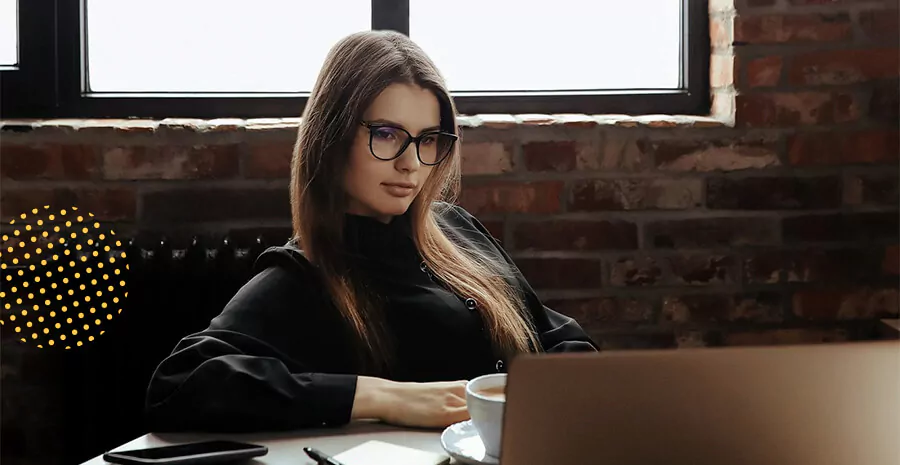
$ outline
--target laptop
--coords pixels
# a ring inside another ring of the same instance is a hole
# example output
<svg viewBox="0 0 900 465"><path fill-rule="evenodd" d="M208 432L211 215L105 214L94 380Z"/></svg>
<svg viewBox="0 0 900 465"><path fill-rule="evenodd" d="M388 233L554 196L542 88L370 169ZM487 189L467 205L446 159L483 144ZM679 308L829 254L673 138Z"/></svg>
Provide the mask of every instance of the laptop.
<svg viewBox="0 0 900 465"><path fill-rule="evenodd" d="M641 465L900 465L900 341L872 341L798 346L738 347L532 355L517 358L509 365L501 453L501 465L566 465L570 464Z"/></svg>

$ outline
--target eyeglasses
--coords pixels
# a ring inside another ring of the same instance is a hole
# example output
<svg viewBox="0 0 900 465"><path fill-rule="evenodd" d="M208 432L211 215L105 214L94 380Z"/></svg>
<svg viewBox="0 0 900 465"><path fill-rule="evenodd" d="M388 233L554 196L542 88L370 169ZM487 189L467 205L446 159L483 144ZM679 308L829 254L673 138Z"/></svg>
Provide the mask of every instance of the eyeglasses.
<svg viewBox="0 0 900 465"><path fill-rule="evenodd" d="M381 160L388 161L399 157L406 149L410 143L415 143L418 159L422 164L430 166L437 165L451 153L454 145L459 137L455 134L439 131L428 131L415 138L405 129L381 123L372 123L361 121L361 125L369 128L369 147L372 155Z"/></svg>

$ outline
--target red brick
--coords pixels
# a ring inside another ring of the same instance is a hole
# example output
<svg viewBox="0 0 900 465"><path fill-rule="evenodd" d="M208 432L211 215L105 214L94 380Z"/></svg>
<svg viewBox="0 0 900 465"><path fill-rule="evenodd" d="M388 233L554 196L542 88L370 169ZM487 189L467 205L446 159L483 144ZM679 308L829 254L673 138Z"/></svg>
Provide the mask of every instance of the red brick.
<svg viewBox="0 0 900 465"><path fill-rule="evenodd" d="M243 167L245 178L254 178L285 179L290 178L291 172L291 164L293 153L293 142L289 141L273 141L271 142L251 145L245 157Z"/></svg>
<svg viewBox="0 0 900 465"><path fill-rule="evenodd" d="M744 282L751 284L771 284L778 283L783 281L783 271L786 266L784 255L773 252L759 252L745 259L743 263Z"/></svg>
<svg viewBox="0 0 900 465"><path fill-rule="evenodd" d="M756 251L746 258L744 264L746 282L755 284L798 283L835 283L853 280L857 282L868 280L877 280L881 276L880 263L882 257L880 250L852 248L832 249L807 248L800 250L785 250L775 249Z"/></svg>
<svg viewBox="0 0 900 465"><path fill-rule="evenodd" d="M648 209L684 209L696 207L702 203L701 194L702 186L700 180L690 179L640 179L638 180L607 180L581 181L574 183L568 209L572 211L635 210Z"/></svg>
<svg viewBox="0 0 900 465"><path fill-rule="evenodd" d="M525 165L529 171L570 171L575 169L579 152L578 142L573 141L548 141L546 142L531 142L523 144L522 148Z"/></svg>
<svg viewBox="0 0 900 465"><path fill-rule="evenodd" d="M847 132L830 131L826 132L799 132L789 137L788 144L789 161L792 165L803 166L867 163L887 163L896 162L900 156L900 131L892 129L871 129L866 130Z"/></svg>
<svg viewBox="0 0 900 465"><path fill-rule="evenodd" d="M785 243L849 241L869 241L883 239L896 239L900 224L896 210L895 212L871 212L807 215L784 218L782 223L783 239Z"/></svg>
<svg viewBox="0 0 900 465"><path fill-rule="evenodd" d="M743 0L746 7L755 8L762 7L766 7L775 5L776 0Z"/></svg>
<svg viewBox="0 0 900 465"><path fill-rule="evenodd" d="M493 182L464 182L459 204L476 215L494 213L555 213L560 211L563 183L558 181L519 182L513 181Z"/></svg>
<svg viewBox="0 0 900 465"><path fill-rule="evenodd" d="M852 35L852 25L850 17L847 13L831 14L777 15L753 16L740 15L735 18L734 29L734 39L736 43L751 44L802 42L832 42L850 39Z"/></svg>
<svg viewBox="0 0 900 465"><path fill-rule="evenodd" d="M183 188L144 193L142 222L163 224L201 222L273 219L285 220L290 218L290 206L287 185L282 188L242 188L238 187L218 188Z"/></svg>
<svg viewBox="0 0 900 465"><path fill-rule="evenodd" d="M632 131L626 133L618 132L603 132L602 140L599 147L588 144L579 144L580 149L576 162L576 167L578 171L599 170L620 170L640 172L650 169L652 164L652 158L647 152L647 145L644 140L640 139Z"/></svg>
<svg viewBox="0 0 900 465"><path fill-rule="evenodd" d="M740 94L736 96L736 125L746 127L776 127L842 123L854 121L860 119L860 108L859 103L852 94L837 92L833 93L805 91L796 93L781 92Z"/></svg>
<svg viewBox="0 0 900 465"><path fill-rule="evenodd" d="M746 68L747 78L747 86L752 88L761 87L770 87L778 85L781 79L783 64L783 58L780 56L769 56L748 61Z"/></svg>
<svg viewBox="0 0 900 465"><path fill-rule="evenodd" d="M762 140L663 140L652 143L652 150L658 169L672 171L696 171L701 172L758 169L780 165L776 144L770 141Z"/></svg>
<svg viewBox="0 0 900 465"><path fill-rule="evenodd" d="M642 286L660 284L665 284L665 278L662 268L654 258L646 256L623 257L610 263L610 285L617 287L625 287Z"/></svg>
<svg viewBox="0 0 900 465"><path fill-rule="evenodd" d="M623 350L652 350L669 349L677 347L677 343L673 331L658 331L648 332L644 330L634 332L617 332L601 331L589 332L588 335L599 344L602 351Z"/></svg>
<svg viewBox="0 0 900 465"><path fill-rule="evenodd" d="M620 257L610 263L610 285L618 287L627 287L657 285L725 285L739 282L739 275L737 262L733 257L704 254L687 253L683 254L657 257L642 255Z"/></svg>
<svg viewBox="0 0 900 465"><path fill-rule="evenodd" d="M664 298L661 319L662 323L674 323L683 324L687 323L700 324L734 322L750 322L761 323L778 322L783 319L783 303L780 294L761 293L760 294L738 295L702 294L673 296Z"/></svg>
<svg viewBox="0 0 900 465"><path fill-rule="evenodd" d="M727 247L753 245L765 245L774 243L777 238L777 225L773 219L767 218L726 218L704 218L669 220L650 222L645 226L646 243L648 247L673 249Z"/></svg>
<svg viewBox="0 0 900 465"><path fill-rule="evenodd" d="M790 0L791 5L801 6L824 5L844 5L855 4L876 3L880 0Z"/></svg>
<svg viewBox="0 0 900 465"><path fill-rule="evenodd" d="M471 142L462 145L460 150L462 171L464 175L497 174L508 172L513 170L511 151L508 145L498 142Z"/></svg>
<svg viewBox="0 0 900 465"><path fill-rule="evenodd" d="M506 227L505 222L501 221L482 221L483 225L494 238L501 242L504 240Z"/></svg>
<svg viewBox="0 0 900 465"><path fill-rule="evenodd" d="M671 282L676 285L728 285L740 282L738 262L733 257L727 256L691 253L668 256L660 260L664 265L671 277Z"/></svg>
<svg viewBox="0 0 900 465"><path fill-rule="evenodd" d="M696 348L722 345L717 341L722 338L717 331L694 330L690 329L679 328L674 330L676 342L678 348Z"/></svg>
<svg viewBox="0 0 900 465"><path fill-rule="evenodd" d="M759 210L835 208L841 205L841 180L835 176L826 177L765 177L743 178L708 178L707 183L707 207L713 209L736 209Z"/></svg>
<svg viewBox="0 0 900 465"><path fill-rule="evenodd" d="M633 249L637 248L637 226L632 222L614 220L606 221L555 220L523 223L519 223L515 229L515 246L517 250L578 250Z"/></svg>
<svg viewBox="0 0 900 465"><path fill-rule="evenodd" d="M873 85L872 96L869 102L869 116L874 119L891 123L895 125L900 121L900 81L896 80L879 81Z"/></svg>
<svg viewBox="0 0 900 465"><path fill-rule="evenodd" d="M49 144L29 145L7 144L3 143L0 147L0 175L3 179L20 180L35 180L39 179L62 180L88 180L96 178L99 171L99 155L93 147L84 145L71 145Z"/></svg>
<svg viewBox="0 0 900 465"><path fill-rule="evenodd" d="M895 173L883 173L879 174L868 174L848 175L844 184L843 201L844 205L897 205L900 201L900 177Z"/></svg>
<svg viewBox="0 0 900 465"><path fill-rule="evenodd" d="M724 344L728 346L765 346L817 344L842 342L849 340L847 330L842 328L787 328L783 329L762 329L735 331L724 336Z"/></svg>
<svg viewBox="0 0 900 465"><path fill-rule="evenodd" d="M900 10L896 9L881 10L879 9L874 9L859 12L859 25L866 37L873 41L897 44L900 39L900 27L898 23L900 19Z"/></svg>
<svg viewBox="0 0 900 465"><path fill-rule="evenodd" d="M789 84L798 86L811 85L846 85L875 79L897 77L898 75L900 49L859 49L855 50L834 50L809 53L792 57L791 64L788 74Z"/></svg>
<svg viewBox="0 0 900 465"><path fill-rule="evenodd" d="M884 273L894 275L900 275L900 245L894 245L886 248L882 264L882 269Z"/></svg>
<svg viewBox="0 0 900 465"><path fill-rule="evenodd" d="M601 287L602 271L602 264L601 260L583 259L531 258L521 258L514 261L528 281L531 286L537 290L556 289L596 289Z"/></svg>
<svg viewBox="0 0 900 465"><path fill-rule="evenodd" d="M794 312L798 317L809 320L822 320L826 321L841 320L854 320L861 319L865 320L897 316L900 305L898 298L898 290L894 288L879 289L873 288L843 289L835 289L800 290L796 292L793 299Z"/></svg>
<svg viewBox="0 0 900 465"><path fill-rule="evenodd" d="M556 311L573 318L584 328L589 331L607 329L611 326L639 323L653 323L654 315L653 304L646 300L628 297L600 297L598 298L568 299L550 300L545 301L545 305Z"/></svg>
<svg viewBox="0 0 900 465"><path fill-rule="evenodd" d="M33 209L49 205L51 210L61 210L76 207L85 214L92 213L98 221L111 220L131 220L135 218L136 204L136 195L134 190L130 188L62 188L50 189L28 188L26 189L4 190L0 199L0 209L4 219L10 219Z"/></svg>
<svg viewBox="0 0 900 465"><path fill-rule="evenodd" d="M784 258L791 259L785 271L786 282L818 282L835 283L851 279L858 281L877 275L877 257L862 250L843 249L818 251L809 250L787 253L782 253Z"/></svg>
<svg viewBox="0 0 900 465"><path fill-rule="evenodd" d="M786 298L781 293L761 292L735 296L732 300L733 307L730 310L729 319L734 322L746 322L769 323L781 322L784 318Z"/></svg>
<svg viewBox="0 0 900 465"><path fill-rule="evenodd" d="M103 164L104 174L107 179L133 179L137 180L148 179L162 179L166 180L189 179L231 178L238 174L238 145L212 146L177 146L167 145L162 147L146 146L112 147L103 152Z"/></svg>
<svg viewBox="0 0 900 465"><path fill-rule="evenodd" d="M713 54L710 58L710 85L713 87L726 87L734 84L735 62L733 54L721 55L723 54Z"/></svg>
<svg viewBox="0 0 900 465"><path fill-rule="evenodd" d="M644 144L642 140L630 133L604 132L599 142L578 140L528 142L523 145L523 156L526 168L530 171L545 172L612 170L643 171L650 168L650 158L644 154Z"/></svg>

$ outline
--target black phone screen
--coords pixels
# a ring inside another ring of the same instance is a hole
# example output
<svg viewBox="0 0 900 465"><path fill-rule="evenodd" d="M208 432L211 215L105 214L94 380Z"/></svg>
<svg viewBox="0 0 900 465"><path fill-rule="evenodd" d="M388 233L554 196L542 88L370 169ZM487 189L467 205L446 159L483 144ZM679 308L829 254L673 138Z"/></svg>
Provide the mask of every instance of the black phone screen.
<svg viewBox="0 0 900 465"><path fill-rule="evenodd" d="M196 443L168 446L114 452L114 454L122 456L129 456L134 458L155 460L189 456L242 451L260 449L261 446L251 444L228 441L207 441Z"/></svg>

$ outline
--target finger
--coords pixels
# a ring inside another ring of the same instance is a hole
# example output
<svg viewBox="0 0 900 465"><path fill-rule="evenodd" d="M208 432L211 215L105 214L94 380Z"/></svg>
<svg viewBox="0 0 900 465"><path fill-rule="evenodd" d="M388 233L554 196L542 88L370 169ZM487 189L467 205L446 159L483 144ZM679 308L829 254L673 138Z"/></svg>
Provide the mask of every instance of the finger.
<svg viewBox="0 0 900 465"><path fill-rule="evenodd" d="M451 397L447 400L447 404L453 407L465 407L467 404L466 397L458 395L451 395Z"/></svg>
<svg viewBox="0 0 900 465"><path fill-rule="evenodd" d="M470 415L468 411L465 407L460 408L454 408L448 410L447 418L450 424L468 420L470 419Z"/></svg>

